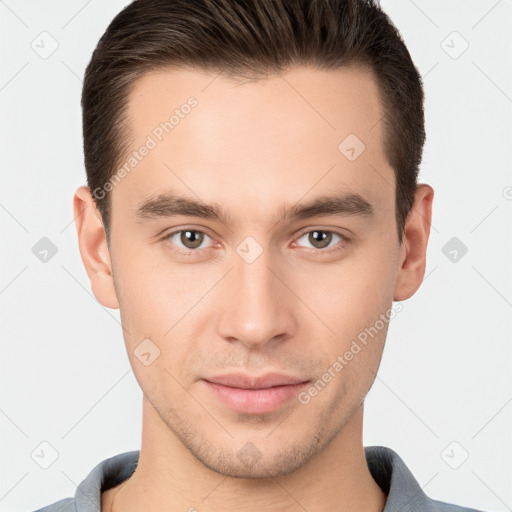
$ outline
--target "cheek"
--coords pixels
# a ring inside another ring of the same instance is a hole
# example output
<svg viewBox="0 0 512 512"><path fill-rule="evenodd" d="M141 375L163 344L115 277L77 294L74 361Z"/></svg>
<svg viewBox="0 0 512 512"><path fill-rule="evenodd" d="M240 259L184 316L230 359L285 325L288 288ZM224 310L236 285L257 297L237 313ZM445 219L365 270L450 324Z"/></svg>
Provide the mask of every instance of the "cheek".
<svg viewBox="0 0 512 512"><path fill-rule="evenodd" d="M121 314L125 314L126 321L135 325L151 327L152 333L162 335L169 330L172 326L191 306L191 302L199 300L203 281L194 276L194 265L178 265L169 258L165 258L157 245L145 247L140 243L138 250L132 250L118 246L118 253L123 255L116 259L115 269L118 283L116 289L120 303Z"/></svg>
<svg viewBox="0 0 512 512"><path fill-rule="evenodd" d="M159 369L161 373L166 369L174 374L177 368L188 367L188 360L199 348L195 345L201 337L196 334L203 324L208 303L205 299L209 290L222 274L221 269L218 276L205 268L204 275L200 274L195 265L178 265L170 260L164 258L149 260L149 255L140 251L133 254L125 253L116 266L116 289L119 302L125 342L129 357L138 379L170 379L169 375L155 373ZM151 365L151 373L142 367L137 355L142 349L138 347L146 339L150 339L157 348L148 344L149 352L159 352L158 358Z"/></svg>
<svg viewBox="0 0 512 512"><path fill-rule="evenodd" d="M341 344L346 343L375 322L381 313L385 313L391 307L394 284L394 272L393 261L384 252L380 253L359 251L350 257L337 263L292 269L287 279L293 284L292 288L304 302L329 329L325 328L325 334L339 340Z"/></svg>

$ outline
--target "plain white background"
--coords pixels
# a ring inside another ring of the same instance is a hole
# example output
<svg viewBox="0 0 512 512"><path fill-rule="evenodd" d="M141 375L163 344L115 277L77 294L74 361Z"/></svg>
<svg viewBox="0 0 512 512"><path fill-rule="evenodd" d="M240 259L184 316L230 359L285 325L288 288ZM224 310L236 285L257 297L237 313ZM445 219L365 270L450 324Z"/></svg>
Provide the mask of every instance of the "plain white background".
<svg viewBox="0 0 512 512"><path fill-rule="evenodd" d="M390 446L403 458L429 497L494 512L512 510L512 439L511 331L512 327L512 154L512 0L457 1L387 0L381 4L398 27L425 81L427 138L420 180L433 186L436 194L425 281L414 297L402 303L403 311L392 321L378 377L366 400L364 444ZM83 73L99 37L126 1L4 1L0 2L0 43L1 163L0 216L2 240L0 255L0 308L2 323L0 371L0 511L31 511L74 494L77 486L102 459L140 447L142 394L128 363L117 311L103 308L94 298L79 254L72 210L72 194L85 180L82 151L80 98ZM50 239L58 251L44 264L34 255L33 248L44 236ZM51 463L54 449L59 455L46 470L40 466ZM45 452L44 461L34 454Z"/></svg>

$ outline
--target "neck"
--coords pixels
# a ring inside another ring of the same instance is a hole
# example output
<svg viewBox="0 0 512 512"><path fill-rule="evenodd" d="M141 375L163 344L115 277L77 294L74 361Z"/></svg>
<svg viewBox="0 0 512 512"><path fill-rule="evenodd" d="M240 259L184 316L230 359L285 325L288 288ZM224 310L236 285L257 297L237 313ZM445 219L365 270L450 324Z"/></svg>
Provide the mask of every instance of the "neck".
<svg viewBox="0 0 512 512"><path fill-rule="evenodd" d="M148 402L144 399L142 442L138 465L133 475L123 483L103 493L102 498L102 510L109 512L139 512L143 510L160 511L176 510L208 512L250 510L256 512L285 512L303 510L350 512L364 510L368 512L383 512L386 496L374 480L367 466L362 439L363 405L355 412L326 448L293 473L280 477L257 479L235 478L223 475L209 469L198 460L168 428Z"/></svg>

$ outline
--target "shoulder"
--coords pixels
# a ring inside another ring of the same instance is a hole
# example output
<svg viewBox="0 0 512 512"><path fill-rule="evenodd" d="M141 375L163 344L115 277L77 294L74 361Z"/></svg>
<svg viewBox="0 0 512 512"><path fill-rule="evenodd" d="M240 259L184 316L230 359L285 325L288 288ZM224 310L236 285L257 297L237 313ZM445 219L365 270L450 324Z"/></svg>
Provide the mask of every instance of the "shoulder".
<svg viewBox="0 0 512 512"><path fill-rule="evenodd" d="M439 512L485 512L483 511L472 508L469 508L457 505L435 500L429 498L432 506L432 511Z"/></svg>
<svg viewBox="0 0 512 512"><path fill-rule="evenodd" d="M134 471L138 464L139 450L119 454L104 460L95 466L81 483L77 486L74 498L65 498L37 510L34 512L100 512L102 503L102 493L107 490L118 485L128 478Z"/></svg>
<svg viewBox="0 0 512 512"><path fill-rule="evenodd" d="M382 446L370 446L365 448L365 454L368 466L373 478L387 495L386 505L383 512L406 512L410 511L419 512L485 512L479 510L432 499L425 493L410 470L400 456L390 448Z"/></svg>
<svg viewBox="0 0 512 512"><path fill-rule="evenodd" d="M75 512L75 500L72 498L65 498L52 504L46 506L33 512Z"/></svg>

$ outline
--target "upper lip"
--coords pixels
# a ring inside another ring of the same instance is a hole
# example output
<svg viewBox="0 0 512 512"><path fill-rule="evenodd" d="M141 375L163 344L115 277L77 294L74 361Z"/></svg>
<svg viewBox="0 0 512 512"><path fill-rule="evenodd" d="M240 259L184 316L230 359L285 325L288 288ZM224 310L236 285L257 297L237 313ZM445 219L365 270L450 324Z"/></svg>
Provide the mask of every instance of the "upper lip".
<svg viewBox="0 0 512 512"><path fill-rule="evenodd" d="M269 373L258 376L253 376L237 373L239 374L231 374L221 375L203 379L212 383L220 384L226 386L244 389L262 389L276 386L291 385L307 382L308 379L299 378L283 374L273 373Z"/></svg>

